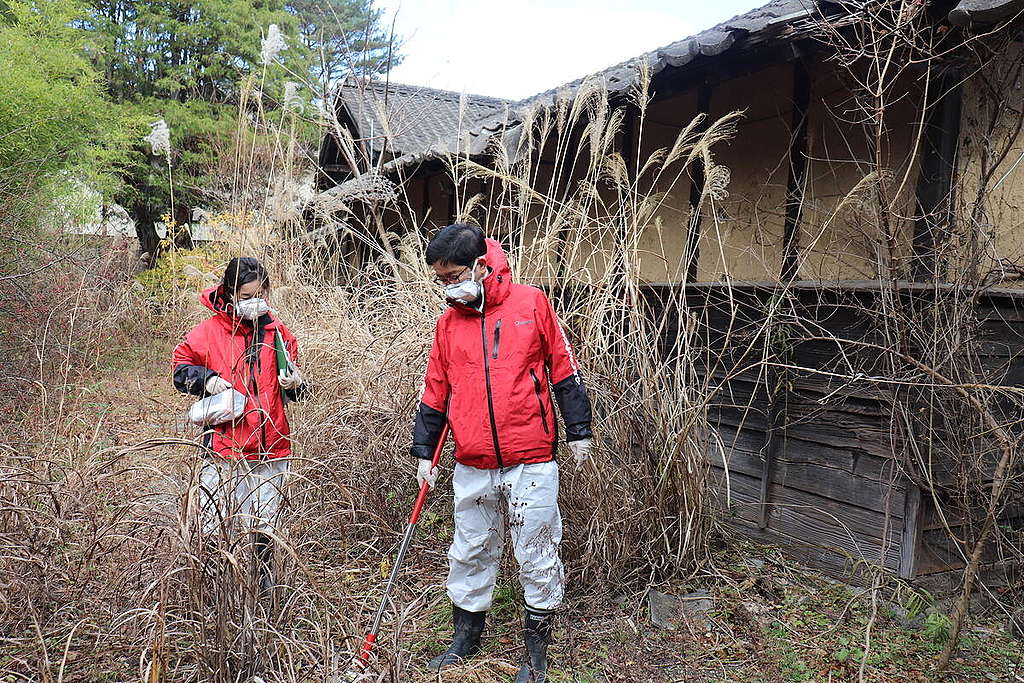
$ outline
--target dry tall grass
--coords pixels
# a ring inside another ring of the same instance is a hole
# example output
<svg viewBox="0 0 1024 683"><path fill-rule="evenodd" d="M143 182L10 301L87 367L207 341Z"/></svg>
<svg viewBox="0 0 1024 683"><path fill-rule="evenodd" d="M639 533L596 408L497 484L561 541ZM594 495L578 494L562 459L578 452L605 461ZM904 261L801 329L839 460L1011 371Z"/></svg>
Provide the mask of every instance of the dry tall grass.
<svg viewBox="0 0 1024 683"><path fill-rule="evenodd" d="M9 390L0 467L0 635L0 667L17 680L83 680L108 675L119 680L329 680L346 669L375 603L413 499L413 464L407 454L411 420L435 320L445 305L422 260L429 231L413 210L406 184L387 181L371 167L345 190L306 205L298 188L306 170L294 110L268 116L245 120L224 175L233 179L232 203L218 221L226 239L213 249L216 266L237 255L258 255L272 268L273 303L299 340L304 371L314 388L308 401L290 406L296 449L295 475L275 567L282 584L270 609L257 599L248 540L239 536L203 543L195 519L196 434L180 418L188 401L173 394L165 358L177 337L203 316L194 292L219 274L210 261L172 251L193 269L189 278L169 280L160 297L143 297L118 270L66 260L69 287L40 297L45 306L27 323L18 365L4 364L5 374L36 393ZM591 466L564 474L562 496L570 612L708 567L712 521L705 452L714 435L706 414L721 389L726 359L707 346L674 289L658 301L641 292L641 262L660 259L674 282L684 279L692 253L675 253L646 237L660 234L659 211L698 161L707 179L698 212L719 236L717 203L727 187L729 170L716 162L715 149L733 135L739 113L714 121L694 120L668 145L645 144L649 78L641 76L627 117L596 81L526 123L515 149L495 149L497 165L487 169L455 155L448 160L459 218L477 220L505 244L518 277L548 287L579 354L596 407L596 452ZM421 677L425 652L434 645L418 635L444 626L444 552L451 534L449 488L443 474L396 592L370 680L407 681ZM792 322L785 307L788 283L782 283L759 328L716 343L734 347L728 367L746 366L762 389L776 391L778 379L763 361L771 336ZM889 161L877 159L834 210L837 216L855 205L879 226L901 215ZM907 334L919 334L927 349L934 318L910 322L892 307L899 284L892 282L877 318L906 324L886 348L898 349ZM901 254L886 251L898 229L871 234L878 273L888 274ZM514 581L505 581L494 613L498 628L514 628ZM903 364L878 381L885 385L922 384L922 373ZM362 163L351 135L330 114L327 122L354 165ZM39 280L18 279L17 297L45 286L54 271L48 268ZM499 680L507 676L496 664L466 674L466 680ZM619 151L626 127L635 135L628 159ZM970 314L958 307L956 330L969 331ZM857 368L838 368L837 381L856 381ZM554 156L553 167L540 162L542 150ZM258 147L253 131L274 144ZM311 230L301 210L314 213ZM962 356L948 352L946 366Z"/></svg>
<svg viewBox="0 0 1024 683"><path fill-rule="evenodd" d="M95 272L77 282L68 299L46 298L47 311L72 321L37 344L56 359L34 375L41 396L24 402L13 420L25 439L5 438L2 533L4 669L24 679L77 680L104 675L145 680L328 680L346 668L387 570L413 496L413 465L407 454L411 419L435 320L444 305L439 291L429 282L422 254L428 233L414 221L384 233L382 214L411 216L400 187L370 208L336 204L320 215L320 231L296 231L294 188L301 174L293 143L239 157L236 182L265 177L265 170L246 166L267 155L282 172L274 181L238 190L239 203L219 219L227 241L200 257L172 250L163 262L177 264L158 298L145 297L126 279ZM704 459L706 387L695 381L688 321L654 317L638 292L639 237L661 195L643 195L634 167L611 150L622 123L596 85L548 120L538 121L525 145L539 145L553 133L563 146L582 128L580 148L562 151L581 160L572 176L545 186L529 151L495 173L453 162L453 174L467 178L488 174L512 206L487 231L506 240L514 269L548 257L554 244L570 262L614 253L617 267L591 278L584 263L552 294L578 348L597 409L597 449L592 467L565 474L561 501L567 529L563 552L569 575L570 608L690 572L706 562L710 525ZM181 418L188 401L172 394L165 356L179 335L203 316L194 292L218 274L209 261L243 254L260 256L271 266L274 282L273 303L299 338L303 365L314 390L309 401L291 406L296 452L295 477L276 562L281 585L270 608L257 599L250 543L242 534L204 542L195 515L196 434ZM371 678L405 682L417 676L426 644L403 636L443 616L444 553L450 537L450 496L443 480L424 520L407 572L391 610ZM731 131L731 117L700 133L688 128L673 148L659 151L643 169L671 181L698 157L712 169L711 147ZM515 594L505 583L495 616L498 628L514 628ZM353 243L375 257L351 269L342 250ZM654 353L666 332L677 339L671 355ZM74 356L84 339L92 342L88 366ZM278 131L295 130L286 116ZM25 329L47 330L43 320Z"/></svg>

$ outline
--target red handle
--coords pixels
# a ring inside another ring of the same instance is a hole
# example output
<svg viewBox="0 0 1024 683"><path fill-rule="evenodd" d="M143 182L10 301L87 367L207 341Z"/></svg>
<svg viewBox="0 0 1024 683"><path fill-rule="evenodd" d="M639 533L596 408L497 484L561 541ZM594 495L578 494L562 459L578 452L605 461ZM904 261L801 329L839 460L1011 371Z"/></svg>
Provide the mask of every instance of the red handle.
<svg viewBox="0 0 1024 683"><path fill-rule="evenodd" d="M377 635L376 633L369 633L366 637L360 651L356 662L360 669L362 669L368 661L374 646Z"/></svg>
<svg viewBox="0 0 1024 683"><path fill-rule="evenodd" d="M430 486L428 482L424 481L421 486L411 514L409 520L409 524L416 524L423 508ZM438 465L449 431L449 425L446 423L443 428L437 443L431 463L431 471Z"/></svg>

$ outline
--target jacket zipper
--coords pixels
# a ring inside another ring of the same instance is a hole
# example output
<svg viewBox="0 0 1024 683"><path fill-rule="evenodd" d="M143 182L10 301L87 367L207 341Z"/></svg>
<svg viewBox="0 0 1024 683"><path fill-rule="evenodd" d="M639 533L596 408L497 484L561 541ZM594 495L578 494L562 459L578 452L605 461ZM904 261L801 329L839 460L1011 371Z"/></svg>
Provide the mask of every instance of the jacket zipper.
<svg viewBox="0 0 1024 683"><path fill-rule="evenodd" d="M492 356L493 359L498 359L499 353L499 348L500 330L502 325L502 321L500 318L495 325L493 345Z"/></svg>
<svg viewBox="0 0 1024 683"><path fill-rule="evenodd" d="M535 394L538 402L540 416L542 421L542 425L545 433L550 434L549 428L547 424L546 411L542 398L541 391L541 384L533 368L531 367L529 371L534 383Z"/></svg>
<svg viewBox="0 0 1024 683"><path fill-rule="evenodd" d="M255 364L251 364L247 362L249 369L249 373L254 401L260 414L260 452L261 456L266 455L267 444L266 427L266 421L267 417L263 415L262 406L260 400ZM255 343L256 330L254 330L251 343ZM257 348L257 364L258 362L258 356L263 348ZM248 359L248 343L245 353Z"/></svg>
<svg viewBox="0 0 1024 683"><path fill-rule="evenodd" d="M481 310L481 327L483 356L484 360L485 380L488 408L492 438L497 462L499 469L504 467L501 456L495 417L491 383L489 357L486 330L486 319L485 314Z"/></svg>

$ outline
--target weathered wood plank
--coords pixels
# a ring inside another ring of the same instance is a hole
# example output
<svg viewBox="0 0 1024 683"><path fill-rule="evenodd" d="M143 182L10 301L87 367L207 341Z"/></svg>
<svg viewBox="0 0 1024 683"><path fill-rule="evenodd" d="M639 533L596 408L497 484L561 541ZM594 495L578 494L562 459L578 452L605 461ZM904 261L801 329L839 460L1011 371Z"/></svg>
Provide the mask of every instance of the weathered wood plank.
<svg viewBox="0 0 1024 683"><path fill-rule="evenodd" d="M827 456L814 455L812 451L805 451L795 459L791 459L790 442L787 438L776 458L772 479L779 485L818 495L836 501L902 517L905 493L901 477L893 461L874 457L866 454L829 462ZM722 448L715 446L709 448L708 458L711 464L760 479L762 473L764 440L763 434L751 434L742 430L730 433L728 428L720 426L718 432Z"/></svg>
<svg viewBox="0 0 1024 683"><path fill-rule="evenodd" d="M793 538L777 532L770 528L762 530L731 519L724 519L723 524L736 534L757 542L780 548L786 555L796 561L816 569L824 574L845 582L858 582L858 577L854 574L855 564L846 553L825 547L818 547L801 540Z"/></svg>
<svg viewBox="0 0 1024 683"><path fill-rule="evenodd" d="M916 573L918 540L920 533L922 514L922 496L920 488L915 483L908 483L903 516L903 527L901 535L900 548L899 575L903 578L912 578Z"/></svg>
<svg viewBox="0 0 1024 683"><path fill-rule="evenodd" d="M956 559L928 497L908 488L896 462L906 435L892 427L894 389L867 380L849 381L850 373L886 376L891 357L855 343L865 341L883 344L876 313L883 290L876 282L829 287L803 282L788 292L786 304L806 329L823 329L821 336L835 335L833 340L792 339L783 345L794 364L811 369L787 373L786 417L776 463L766 463L769 430L768 369L757 361L775 362L782 356L767 348L766 318L781 290L768 282L729 287L711 282L702 285L654 287L648 299L649 308L669 320L661 349L664 354L676 353L674 339L679 315L692 315L697 322L696 338L700 356L697 372L703 382L718 389L709 406L709 421L716 426L725 454L714 449L710 461L728 467L739 505L729 519L747 536L789 545L813 564L843 575L848 565L845 554L874 540L871 552L905 576L935 569ZM981 293L978 308L981 323L971 349L971 363L989 383L1024 384L1024 293ZM938 477L956 477L954 441L966 435L959 412L946 402L935 406L935 414L920 414L921 425L927 425L932 462ZM937 304L934 290L906 285L899 294L918 311ZM1010 401L997 403L1006 423L1016 420ZM758 530L759 512L767 512L767 529ZM914 546L927 534L921 554ZM816 537L819 549L805 539ZM833 515L847 525L837 527ZM822 533L833 535L820 543ZM796 498L805 502L785 504Z"/></svg>
<svg viewBox="0 0 1024 683"><path fill-rule="evenodd" d="M811 467L838 471L844 474L875 482L900 481L900 468L891 458L877 456L862 449L856 444L849 448L841 446L833 447L821 442L807 441L787 436L780 454L780 462L792 465L806 465ZM765 441L765 433L754 430L739 429L720 423L717 432L717 440L725 449L724 455L719 449L708 453L713 462L730 461L737 467L750 460L746 466L755 469L760 467L760 458Z"/></svg>
<svg viewBox="0 0 1024 683"><path fill-rule="evenodd" d="M986 511L983 507L979 506L969 515L955 509L951 505L944 507L941 515L934 501L930 494L925 494L922 505L921 531L946 530L946 523L956 532L966 524L979 524L984 518ZM1011 523L1024 519L1024 500L1009 500L1006 505L999 510L998 518L1001 523Z"/></svg>
<svg viewBox="0 0 1024 683"><path fill-rule="evenodd" d="M969 553L973 547L973 540L969 541L969 546L965 549L957 547L957 542L944 530L931 530L921 532L917 553L917 567L916 575L922 575L964 567L964 553ZM995 562L1001 559L998 547L995 543L989 543L982 551L982 563L988 563Z"/></svg>
<svg viewBox="0 0 1024 683"><path fill-rule="evenodd" d="M794 440L798 442L794 447L799 449L803 443L818 444L824 447L844 449L871 454L884 459L892 459L893 453L888 426L877 419L838 411L817 409L803 404L791 404L787 415L789 419L785 428L787 440Z"/></svg>
<svg viewBox="0 0 1024 683"><path fill-rule="evenodd" d="M901 526L898 517L873 510L848 505L840 518L832 514L835 502L817 495L786 487L773 483L770 489L773 501L777 500L822 523L848 529L853 535L875 538L877 543L884 539L891 543L897 541ZM749 508L756 503L755 496L760 483L757 478L734 471L728 473L728 491L726 491L725 472L722 468L711 466L710 475L717 486L716 505L723 506L730 501L741 518L753 522L757 515L748 509L745 514L740 514L740 507ZM731 500L726 501L727 493L731 496Z"/></svg>
<svg viewBox="0 0 1024 683"><path fill-rule="evenodd" d="M804 382L798 380L790 394L790 403L797 407L805 406L804 410L826 409L868 417L888 419L891 414L892 395L879 389L876 385L866 381L853 384L841 378L829 378L816 386L811 386L811 382Z"/></svg>
<svg viewBox="0 0 1024 683"><path fill-rule="evenodd" d="M843 557L850 556L894 569L899 567L901 521L877 512L840 505L830 500L772 483L769 488L771 502L767 529L790 538L795 543L826 549ZM729 478L730 507L725 507L725 472L719 468L712 468L711 476L718 484L720 509L745 533L758 530L758 499L761 480L739 473L730 473Z"/></svg>

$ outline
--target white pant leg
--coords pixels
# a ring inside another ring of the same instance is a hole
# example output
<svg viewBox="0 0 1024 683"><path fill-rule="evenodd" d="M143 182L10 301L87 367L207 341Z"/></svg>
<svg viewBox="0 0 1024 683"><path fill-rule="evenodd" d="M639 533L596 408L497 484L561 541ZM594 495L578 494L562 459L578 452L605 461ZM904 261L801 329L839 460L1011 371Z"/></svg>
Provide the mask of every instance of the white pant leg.
<svg viewBox="0 0 1024 683"><path fill-rule="evenodd" d="M237 528L267 532L275 530L283 498L289 466L287 458L259 461L214 458L204 463L201 469L199 497L203 534L213 535L222 529L226 531Z"/></svg>
<svg viewBox="0 0 1024 683"><path fill-rule="evenodd" d="M508 521L514 545L514 553L519 566L519 576L526 604L537 610L554 610L561 605L564 592L564 570L558 553L562 536L562 524L558 505L559 473L557 462L551 461L546 463L528 464L506 469L502 475L502 483L508 491Z"/></svg>
<svg viewBox="0 0 1024 683"><path fill-rule="evenodd" d="M448 553L449 563L447 590L453 604L468 611L479 612L490 608L504 543L504 521L497 484L498 471L482 469L456 464L453 477L455 530L454 538Z"/></svg>
<svg viewBox="0 0 1024 683"><path fill-rule="evenodd" d="M222 530L226 531L228 522L234 514L232 471L231 462L217 458L211 458L203 463L199 475L199 489L198 493L202 533L207 536L213 535Z"/></svg>
<svg viewBox="0 0 1024 683"><path fill-rule="evenodd" d="M238 502L240 509L245 516L246 526L255 531L265 533L272 532L277 528L281 506L285 496L285 488L288 479L289 463L287 458L277 458L261 461L247 461L243 466L248 465L248 471L236 490L236 496L243 496Z"/></svg>

